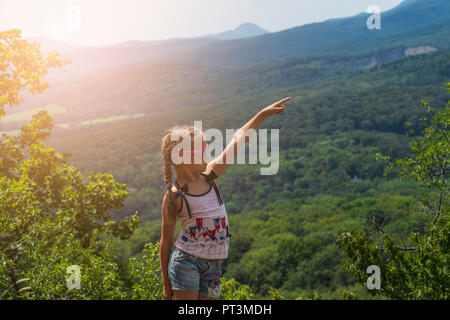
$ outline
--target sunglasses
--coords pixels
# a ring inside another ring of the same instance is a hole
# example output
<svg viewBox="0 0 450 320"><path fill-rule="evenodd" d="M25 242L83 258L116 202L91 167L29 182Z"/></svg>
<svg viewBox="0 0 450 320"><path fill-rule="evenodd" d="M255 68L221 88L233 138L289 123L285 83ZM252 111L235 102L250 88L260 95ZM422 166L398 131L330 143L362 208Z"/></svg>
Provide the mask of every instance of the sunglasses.
<svg viewBox="0 0 450 320"><path fill-rule="evenodd" d="M201 150L197 149L191 150L191 154L203 154L204 152L204 151L208 145L209 144L205 144L205 146L203 146Z"/></svg>

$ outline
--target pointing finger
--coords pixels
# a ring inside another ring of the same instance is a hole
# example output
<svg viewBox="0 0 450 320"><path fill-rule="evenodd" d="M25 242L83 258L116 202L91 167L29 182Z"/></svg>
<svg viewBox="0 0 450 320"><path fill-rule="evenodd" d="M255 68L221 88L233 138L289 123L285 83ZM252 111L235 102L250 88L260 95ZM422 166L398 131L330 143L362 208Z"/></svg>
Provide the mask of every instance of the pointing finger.
<svg viewBox="0 0 450 320"><path fill-rule="evenodd" d="M283 103L288 101L291 100L291 97L288 97L279 101L280 104L284 104Z"/></svg>

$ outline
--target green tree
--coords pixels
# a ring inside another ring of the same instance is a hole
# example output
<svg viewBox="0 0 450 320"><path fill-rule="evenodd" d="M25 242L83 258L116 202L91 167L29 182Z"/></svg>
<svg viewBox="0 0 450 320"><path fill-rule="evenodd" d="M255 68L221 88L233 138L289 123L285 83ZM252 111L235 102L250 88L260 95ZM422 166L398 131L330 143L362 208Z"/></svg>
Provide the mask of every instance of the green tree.
<svg viewBox="0 0 450 320"><path fill-rule="evenodd" d="M346 269L359 280L362 284L366 283L368 276L366 272L368 266L375 265L380 266L381 278L381 288L377 290L370 290L371 294L380 294L393 299L448 299L448 291L450 287L449 257L450 253L450 220L448 216L450 202L449 198L448 183L450 151L449 131L450 121L450 100L445 108L432 113L432 109L427 102L422 101L428 117L421 118L424 128L421 137L417 137L409 144L414 157L407 157L393 161L389 157L378 153L376 157L390 161L386 171L391 170L394 166L399 167L401 176L406 177L414 177L422 184L438 190L438 200L435 205L431 201L421 202L421 213L431 218L426 232L411 232L409 236L410 246L400 246L393 237L383 231L384 221L371 220L381 237L378 243L367 234L363 233L356 229L343 233L339 237L339 241L345 252L344 264ZM447 89L450 93L450 83L446 83ZM410 129L409 134L415 135L414 130Z"/></svg>
<svg viewBox="0 0 450 320"><path fill-rule="evenodd" d="M21 38L21 32L19 29L4 31L0 32L0 117L5 116L4 105L17 105L24 99L20 96L20 92L25 89L32 93L41 93L49 86L48 82L44 80L44 76L48 73L48 68L63 67L63 65L72 62L69 58L62 59L56 51L50 51L45 58L39 50L39 44L35 43L31 43Z"/></svg>
<svg viewBox="0 0 450 320"><path fill-rule="evenodd" d="M81 298L86 299L123 298L116 265L113 261L112 246L105 239L108 234L123 239L130 236L138 223L137 213L123 221L111 221L110 211L121 208L128 194L127 185L116 183L112 175L91 172L87 181L78 169L67 163L68 154L60 154L51 148L46 148L42 140L49 137L52 127L51 118L47 112L41 111L33 116L31 123L24 125L17 137L3 134L0 144L0 299L56 299ZM41 93L49 84L43 80L48 68L64 65L68 60L61 60L56 52L52 51L44 58L39 50L39 46L20 39L20 30L0 31L0 115L4 115L4 105L17 105L22 99L19 93L25 89L33 93ZM67 281L72 275L67 273L68 267L74 265L79 268L80 289L74 289Z"/></svg>

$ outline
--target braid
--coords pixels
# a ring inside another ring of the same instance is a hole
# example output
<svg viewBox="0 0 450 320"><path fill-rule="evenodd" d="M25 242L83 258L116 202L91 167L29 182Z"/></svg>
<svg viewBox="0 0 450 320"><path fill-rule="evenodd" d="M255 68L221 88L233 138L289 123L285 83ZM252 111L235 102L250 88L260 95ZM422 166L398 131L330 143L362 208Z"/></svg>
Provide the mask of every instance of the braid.
<svg viewBox="0 0 450 320"><path fill-rule="evenodd" d="M180 130L187 131L190 135L193 140L196 129L194 127L184 126L175 126L167 130L165 135L162 141L162 146L161 150L162 152L164 175L164 181L167 188L170 188L173 182L172 164L174 165L171 158L171 154L174 146L181 142L186 134ZM176 132L180 138L177 140L172 140L172 135Z"/></svg>
<svg viewBox="0 0 450 320"><path fill-rule="evenodd" d="M171 154L173 147L179 142L175 141L170 141L170 136L169 134L165 137L162 149L163 162L164 170L164 181L166 185L167 188L170 188L173 182L173 177L172 166L173 164L171 158Z"/></svg>
<svg viewBox="0 0 450 320"><path fill-rule="evenodd" d="M183 135L177 135L180 136L179 140L172 140L172 134L177 130L187 130L192 137L194 134L194 127L184 126L176 126L169 129L166 133L162 140L162 147L161 147L163 166L163 176L164 182L166 186L167 208L163 208L163 214L166 214L166 218L171 220L176 218L176 199L175 195L172 190L173 178L172 165L174 165L171 158L172 150L177 144L183 140Z"/></svg>

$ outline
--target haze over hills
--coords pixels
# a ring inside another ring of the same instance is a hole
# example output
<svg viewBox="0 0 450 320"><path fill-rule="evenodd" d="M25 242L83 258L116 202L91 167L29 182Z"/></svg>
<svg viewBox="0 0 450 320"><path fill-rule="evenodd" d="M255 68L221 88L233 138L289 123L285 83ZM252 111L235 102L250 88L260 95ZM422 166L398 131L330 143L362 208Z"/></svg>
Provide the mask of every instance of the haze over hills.
<svg viewBox="0 0 450 320"><path fill-rule="evenodd" d="M177 38L161 40L152 40L146 41L134 40L130 40L112 45L108 46L90 46L74 44L49 38L41 37L33 37L25 38L29 41L39 43L42 51L46 52L50 50L66 51L80 49L91 49L107 47L117 48L146 47L153 47L159 45L164 45L171 44L175 46L175 49L183 49L182 44L185 44L184 49L193 48L210 43L217 42L213 40L221 40L242 39L262 35L270 32L252 23L243 23L234 29L225 31L220 33L188 38Z"/></svg>
<svg viewBox="0 0 450 320"><path fill-rule="evenodd" d="M73 75L78 74L95 71L99 72L104 69L125 64L159 62L169 59L173 55L183 53L197 48L201 48L213 43L233 39L241 39L265 34L269 32L252 23L243 23L233 30L229 30L221 33L189 38L178 38L162 40L148 41L131 40L108 46L83 46L47 38L41 37L31 37L26 40L39 43L42 51L46 53L50 50L56 50L62 55L69 56L72 60L72 64L66 66L66 70ZM49 71L49 78L56 80L65 80L66 76L62 75L60 71Z"/></svg>
<svg viewBox="0 0 450 320"><path fill-rule="evenodd" d="M279 32L267 33L256 25L244 24L232 31L200 37L172 39L157 41L140 41L132 40L106 47L83 47L46 39L38 38L44 51L55 47L61 54L72 58L73 63L66 66L67 75L58 70L50 70L49 79L57 81L67 81L78 75L86 75L93 72L99 73L116 66L138 63L152 63L169 62L224 66L238 66L302 55L348 54L369 52L383 48L388 56L393 54L386 49L398 50L394 55L398 56L399 49L404 51L410 47L430 46L443 49L450 47L450 0L409 0L403 2L398 6L381 14L382 30L367 30L366 21L370 14L362 13L348 18L330 19L323 22L296 27ZM251 38L225 40L215 38L234 38L246 36Z"/></svg>
<svg viewBox="0 0 450 320"><path fill-rule="evenodd" d="M72 63L63 67L68 71L65 75L59 70L50 70L48 77L51 82L72 81L74 77L83 76L87 76L94 73L100 73L112 68L138 63L154 63L164 61L174 54L201 47L216 42L221 41L213 38L172 39L156 41L137 41L133 40L109 46L78 46L47 38L30 38L29 40L40 44L42 52L47 52L50 50L55 50L63 56L71 58Z"/></svg>
<svg viewBox="0 0 450 320"><path fill-rule="evenodd" d="M370 13L362 13L351 17L338 19L332 19L319 23L314 23L256 37L211 44L206 47L178 56L174 61L188 63L215 65L245 65L292 56L305 55L317 55L345 53L359 53L380 48L407 46L431 45L440 48L450 48L450 0L414 0L403 2L398 6L388 11L381 13L381 30L369 30L366 23Z"/></svg>
<svg viewBox="0 0 450 320"><path fill-rule="evenodd" d="M360 45L361 38L350 30L356 29L369 34L363 27L354 25L365 13L348 18L337 19L240 40L220 40L201 37L193 39L177 39L143 42L130 41L107 47L84 47L43 40L43 49L58 48L58 52L73 59L73 64L66 66L66 73L56 70L49 76L50 88L40 95L24 94L24 103L17 107L11 108L8 113L24 111L42 106L57 105L52 109L68 111L56 116L55 123L63 123L163 111L171 109L180 109L200 104L215 103L231 96L247 96L261 93L268 89L276 89L334 76L346 69L371 67L410 55L429 52L445 48L450 40L450 19L443 19L450 14L449 2L440 0L417 0L405 2L382 15L382 28L401 30L408 18L415 21L415 28L386 36L378 35L380 45L373 48L369 46L361 54L354 48ZM324 54L292 57L282 60L265 61L282 55L293 56L297 49L316 51L320 43L327 45L328 36L318 34L330 32L331 26L341 25L343 29L348 29L350 34L331 43L333 55ZM183 52L180 64L165 62L173 52ZM287 41L289 37L311 39L304 47L294 46L295 42ZM222 64L253 64L260 60L267 62L246 68L222 67ZM17 124L1 125L0 130L5 131L18 129ZM273 41L282 43L267 50L257 49L269 46ZM217 52L219 44L228 50ZM428 18L423 20L423 12L428 12ZM279 74L274 79L272 73ZM200 68L198 59L202 59Z"/></svg>

